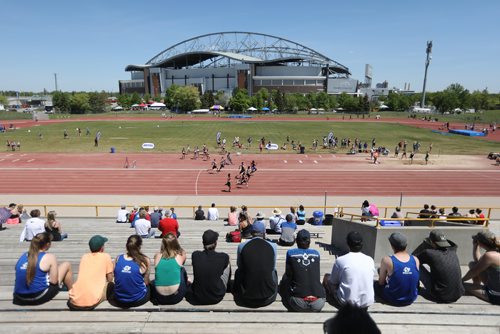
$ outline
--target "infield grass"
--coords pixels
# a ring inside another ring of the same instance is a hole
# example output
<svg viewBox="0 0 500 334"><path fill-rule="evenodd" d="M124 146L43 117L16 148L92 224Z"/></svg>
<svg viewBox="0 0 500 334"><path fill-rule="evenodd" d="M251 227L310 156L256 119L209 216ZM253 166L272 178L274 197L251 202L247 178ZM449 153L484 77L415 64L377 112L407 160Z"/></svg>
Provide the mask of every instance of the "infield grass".
<svg viewBox="0 0 500 334"><path fill-rule="evenodd" d="M421 145L420 152L425 153L431 142L433 146L432 154L486 154L491 151L500 151L500 143L458 135L433 133L428 129L423 129L391 123L355 122L336 123L316 121L299 122L259 121L189 121L164 120L160 121L79 121L42 125L0 134L0 139L21 141L23 152L56 152L75 153L108 152L112 146L118 152L180 152L183 146L192 148L206 144L211 152L216 151L216 134L219 130L227 141L226 147L233 153L238 150L232 148L232 141L237 135L246 148L237 151L252 153L258 152L258 141L262 138L282 146L288 136L297 143L301 142L306 148L306 152L311 152L312 140L317 139L322 145L322 138L332 131L339 138L359 138L362 142L367 141L370 148L372 139L376 137L376 145L388 147L392 153L396 144L401 140L407 140L409 153L414 141L419 141ZM99 147L94 147L94 137L99 129L102 134ZM142 150L141 145L146 142L155 144L154 150ZM279 150L272 153L288 153L293 152L289 143L287 151ZM247 137L254 138L251 147L247 149ZM69 139L63 139L64 128L69 133ZM80 138L76 131L77 127L83 130ZM343 153L347 151L337 149L329 152ZM85 135L87 126L91 132L90 136ZM318 152L327 152L325 149Z"/></svg>

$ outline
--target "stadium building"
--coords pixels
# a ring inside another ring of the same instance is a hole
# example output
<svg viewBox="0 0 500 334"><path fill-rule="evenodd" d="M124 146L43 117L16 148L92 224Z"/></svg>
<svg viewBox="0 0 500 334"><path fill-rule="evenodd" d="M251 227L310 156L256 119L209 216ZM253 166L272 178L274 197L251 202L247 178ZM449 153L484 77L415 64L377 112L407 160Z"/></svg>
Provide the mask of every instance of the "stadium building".
<svg viewBox="0 0 500 334"><path fill-rule="evenodd" d="M199 36L183 41L164 50L142 65L128 65L125 70L131 73L131 80L119 80L119 93L128 93L137 92L142 94L161 95L173 84L182 86L191 85L198 87L201 93L208 91L223 91L229 96L235 88L246 88L250 95L262 88L275 89L285 92L307 93L312 92L325 92L329 94L356 93L358 81L350 78L350 72L347 67L304 45L282 38L266 34L247 32L220 32Z"/></svg>

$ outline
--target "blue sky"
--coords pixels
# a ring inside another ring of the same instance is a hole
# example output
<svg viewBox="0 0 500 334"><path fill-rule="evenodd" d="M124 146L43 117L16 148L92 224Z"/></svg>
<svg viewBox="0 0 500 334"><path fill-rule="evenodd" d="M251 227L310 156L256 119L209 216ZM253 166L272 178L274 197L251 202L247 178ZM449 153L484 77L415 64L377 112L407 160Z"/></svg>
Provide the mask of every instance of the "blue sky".
<svg viewBox="0 0 500 334"><path fill-rule="evenodd" d="M427 1L316 0L302 1L197 1L175 2L155 0L134 1L130 0L52 0L5 0L1 2L0 28L1 33L0 70L0 90L25 90L38 91L54 89L54 73L58 74L59 89L66 91L79 90L118 91L118 80L131 78L124 70L126 65L143 63L171 45L201 34L223 31L248 31L265 33L285 38L308 46L348 67L355 79L363 80L365 63L372 64L374 82L388 81L390 86L403 87L405 82L410 82L412 90L421 91L425 58L426 40L434 40L433 57L428 76L428 91L440 90L457 81L470 91L487 88L491 92L500 93L500 0L464 1Z"/></svg>

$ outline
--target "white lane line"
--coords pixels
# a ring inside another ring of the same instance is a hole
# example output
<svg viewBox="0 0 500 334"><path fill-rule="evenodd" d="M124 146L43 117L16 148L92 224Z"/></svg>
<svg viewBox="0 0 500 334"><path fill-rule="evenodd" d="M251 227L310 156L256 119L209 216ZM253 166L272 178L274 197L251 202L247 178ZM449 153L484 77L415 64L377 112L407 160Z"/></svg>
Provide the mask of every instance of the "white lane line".
<svg viewBox="0 0 500 334"><path fill-rule="evenodd" d="M306 158L308 158L308 155L305 155Z"/></svg>
<svg viewBox="0 0 500 334"><path fill-rule="evenodd" d="M27 161L28 163L34 161L36 159L31 159Z"/></svg>
<svg viewBox="0 0 500 334"><path fill-rule="evenodd" d="M0 158L0 162L6 160L2 158L1 160Z"/></svg>
<svg viewBox="0 0 500 334"><path fill-rule="evenodd" d="M287 160L283 160L283 161L286 165L287 161Z"/></svg>
<svg viewBox="0 0 500 334"><path fill-rule="evenodd" d="M318 163L317 160L312 161L316 164Z"/></svg>
<svg viewBox="0 0 500 334"><path fill-rule="evenodd" d="M297 161L301 164L304 162L301 160Z"/></svg>
<svg viewBox="0 0 500 334"><path fill-rule="evenodd" d="M16 162L20 160L21 159L16 159L12 160L12 162Z"/></svg>
<svg viewBox="0 0 500 334"><path fill-rule="evenodd" d="M7 154L6 157L9 157L13 155L14 154Z"/></svg>
<svg viewBox="0 0 500 334"><path fill-rule="evenodd" d="M28 154L22 154L19 156L23 157L27 155Z"/></svg>
<svg viewBox="0 0 500 334"><path fill-rule="evenodd" d="M319 155L319 158L322 158L322 155Z"/></svg>
<svg viewBox="0 0 500 334"><path fill-rule="evenodd" d="M199 170L199 172L196 179L195 186L195 194L198 195L198 183L199 177L203 170Z"/></svg>

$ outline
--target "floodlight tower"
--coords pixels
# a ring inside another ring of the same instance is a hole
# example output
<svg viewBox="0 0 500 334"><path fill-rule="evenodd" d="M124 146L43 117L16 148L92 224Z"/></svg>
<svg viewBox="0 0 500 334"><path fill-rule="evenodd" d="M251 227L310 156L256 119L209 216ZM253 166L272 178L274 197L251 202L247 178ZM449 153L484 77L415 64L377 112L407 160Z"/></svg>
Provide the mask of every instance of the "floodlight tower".
<svg viewBox="0 0 500 334"><path fill-rule="evenodd" d="M423 88L421 104L421 108L424 108L425 106L425 92L426 88L427 72L430 62L432 58L431 54L432 52L432 41L427 41L426 56L425 71L423 84Z"/></svg>

